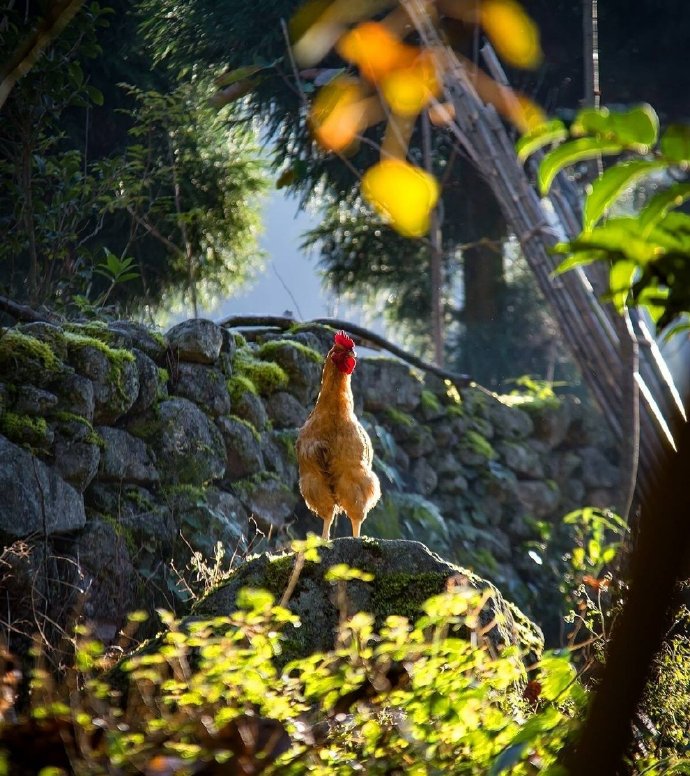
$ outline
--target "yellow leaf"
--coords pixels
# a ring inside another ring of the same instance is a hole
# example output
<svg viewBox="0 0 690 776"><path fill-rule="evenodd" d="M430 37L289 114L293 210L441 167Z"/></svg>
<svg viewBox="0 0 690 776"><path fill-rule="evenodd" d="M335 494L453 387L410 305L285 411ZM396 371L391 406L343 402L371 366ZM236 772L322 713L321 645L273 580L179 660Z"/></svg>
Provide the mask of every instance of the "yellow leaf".
<svg viewBox="0 0 690 776"><path fill-rule="evenodd" d="M410 237L420 237L428 231L430 223L430 215L438 199L440 191L439 186L435 178L427 172L404 161L396 159L388 159L380 162L367 170L362 179L362 195L376 212L401 234Z"/></svg>
<svg viewBox="0 0 690 776"><path fill-rule="evenodd" d="M481 5L480 13L481 23L487 35L501 58L511 65L523 68L534 68L541 62L542 56L538 29L535 23L525 12L520 4L514 0L484 0Z"/></svg>
<svg viewBox="0 0 690 776"><path fill-rule="evenodd" d="M421 51L408 66L395 69L383 77L380 84L381 91L384 98L394 112L400 115L409 117L418 115L432 97L438 97L441 91L441 85L439 81L433 56L430 51Z"/></svg>
<svg viewBox="0 0 690 776"><path fill-rule="evenodd" d="M542 108L523 94L515 93L513 103L508 112L508 117L512 122L523 134L533 130L545 123L548 119Z"/></svg>
<svg viewBox="0 0 690 776"><path fill-rule="evenodd" d="M366 117L366 107L362 90L357 80L346 76L340 76L324 86L317 94L311 107L309 121L314 137L323 148L337 152L345 151L355 140L365 125Z"/></svg>
<svg viewBox="0 0 690 776"><path fill-rule="evenodd" d="M349 31L340 38L336 47L339 54L348 61L357 65L363 77L373 83L378 83L384 76L397 69L410 65L417 54L417 49L402 42L384 25L378 22L364 22Z"/></svg>

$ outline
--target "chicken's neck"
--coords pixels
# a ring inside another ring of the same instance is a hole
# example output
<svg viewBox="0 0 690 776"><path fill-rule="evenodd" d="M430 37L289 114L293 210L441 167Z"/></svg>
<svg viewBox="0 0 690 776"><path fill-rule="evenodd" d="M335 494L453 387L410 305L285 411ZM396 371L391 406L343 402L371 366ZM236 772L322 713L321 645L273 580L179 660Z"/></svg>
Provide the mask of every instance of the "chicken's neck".
<svg viewBox="0 0 690 776"><path fill-rule="evenodd" d="M351 376L340 372L331 360L327 359L324 367L320 392L314 409L353 413L354 408L354 402L351 387Z"/></svg>

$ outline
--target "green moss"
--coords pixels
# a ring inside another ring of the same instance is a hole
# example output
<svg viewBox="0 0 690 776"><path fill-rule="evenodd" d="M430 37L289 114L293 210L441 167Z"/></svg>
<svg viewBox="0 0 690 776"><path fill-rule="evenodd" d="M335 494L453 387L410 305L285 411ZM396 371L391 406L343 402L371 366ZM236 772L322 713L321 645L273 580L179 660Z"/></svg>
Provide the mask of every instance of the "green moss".
<svg viewBox="0 0 690 776"><path fill-rule="evenodd" d="M253 424L249 421L245 419L239 417L235 415L228 416L234 421L249 429L257 442L261 442L261 435Z"/></svg>
<svg viewBox="0 0 690 776"><path fill-rule="evenodd" d="M64 366L48 344L15 329L0 329L0 373L10 374L18 368L30 371L40 370L51 375L61 372Z"/></svg>
<svg viewBox="0 0 690 776"><path fill-rule="evenodd" d="M423 389L421 395L421 403L423 408L429 411L438 412L441 408L440 402L436 395L431 391L427 389Z"/></svg>
<svg viewBox="0 0 690 776"><path fill-rule="evenodd" d="M249 393L254 395L258 395L258 392L253 382L246 375L234 375L226 381L227 389L232 402L235 403L239 402L244 394Z"/></svg>
<svg viewBox="0 0 690 776"><path fill-rule="evenodd" d="M80 324L70 323L66 323L63 328L66 335L68 333L95 339L109 346L117 339L117 335L110 331L105 323L98 321L91 321L91 322Z"/></svg>
<svg viewBox="0 0 690 776"><path fill-rule="evenodd" d="M296 441L296 434L294 431L286 430L275 432L274 438L284 449L291 463L297 463L296 449L295 445Z"/></svg>
<svg viewBox="0 0 690 776"><path fill-rule="evenodd" d="M111 527L117 536L123 539L128 551L133 558L137 555L137 544L134 538L133 532L125 526L114 516L102 513L97 513L97 515L103 522Z"/></svg>
<svg viewBox="0 0 690 776"><path fill-rule="evenodd" d="M265 586L279 601L287 586L294 567L295 556L292 552L288 554L270 556L265 575Z"/></svg>
<svg viewBox="0 0 690 776"><path fill-rule="evenodd" d="M43 418L20 415L10 411L5 411L0 418L0 432L13 442L38 447L46 445L50 440L50 432L47 421Z"/></svg>
<svg viewBox="0 0 690 776"><path fill-rule="evenodd" d="M246 377L255 385L258 392L263 395L269 395L287 386L289 381L287 374L279 365L273 362L260 360L246 348L236 351L233 361L233 366L237 375Z"/></svg>
<svg viewBox="0 0 690 776"><path fill-rule="evenodd" d="M129 351L124 349L111 347L99 339L68 331L64 333L64 339L69 351L73 352L85 348L92 348L100 352L107 358L110 365L109 378L115 388L117 393L123 400L127 401L128 397L124 389L123 380L124 364L136 362L135 356Z"/></svg>
<svg viewBox="0 0 690 776"><path fill-rule="evenodd" d="M468 430L465 435L464 440L473 451L489 460L496 459L497 455L490 442L474 430Z"/></svg>
<svg viewBox="0 0 690 776"><path fill-rule="evenodd" d="M284 348L289 347L293 349L304 358L313 362L320 364L323 362L323 355L302 343L289 340L273 340L263 344L258 351L258 356L263 359L271 359Z"/></svg>
<svg viewBox="0 0 690 776"><path fill-rule="evenodd" d="M400 572L383 576L376 576L373 583L374 587L373 605L376 612L379 627L387 617L394 614L407 617L413 622L421 613L423 603L428 599L443 592L449 575L441 572L407 573Z"/></svg>
<svg viewBox="0 0 690 776"><path fill-rule="evenodd" d="M167 349L168 343L165 337L159 332L149 330L149 334L154 341L158 344L161 349Z"/></svg>
<svg viewBox="0 0 690 776"><path fill-rule="evenodd" d="M162 489L163 494L169 497L185 496L196 501L205 500L206 494L206 490L202 487L189 484L176 484L172 485L168 485Z"/></svg>
<svg viewBox="0 0 690 776"><path fill-rule="evenodd" d="M417 425L416 419L410 415L396 408L388 406L385 411L386 416L393 424L409 428Z"/></svg>
<svg viewBox="0 0 690 776"><path fill-rule="evenodd" d="M237 332L232 332L232 334L236 348L239 349L247 347L247 341L245 337L241 333Z"/></svg>

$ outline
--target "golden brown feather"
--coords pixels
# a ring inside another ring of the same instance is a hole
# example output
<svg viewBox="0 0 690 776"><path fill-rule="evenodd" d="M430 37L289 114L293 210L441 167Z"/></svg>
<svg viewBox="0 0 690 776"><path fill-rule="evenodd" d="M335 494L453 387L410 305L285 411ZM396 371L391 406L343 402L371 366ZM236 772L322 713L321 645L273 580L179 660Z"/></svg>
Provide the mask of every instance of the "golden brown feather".
<svg viewBox="0 0 690 776"><path fill-rule="evenodd" d="M353 536L359 537L362 522L381 496L378 477L372 470L373 450L369 436L355 415L351 384L351 374L355 367L354 342L340 331L325 360L320 391L315 407L299 432L296 446L299 469L299 486L308 508L324 520L323 537L328 539L332 522L337 513L344 511L352 523Z"/></svg>

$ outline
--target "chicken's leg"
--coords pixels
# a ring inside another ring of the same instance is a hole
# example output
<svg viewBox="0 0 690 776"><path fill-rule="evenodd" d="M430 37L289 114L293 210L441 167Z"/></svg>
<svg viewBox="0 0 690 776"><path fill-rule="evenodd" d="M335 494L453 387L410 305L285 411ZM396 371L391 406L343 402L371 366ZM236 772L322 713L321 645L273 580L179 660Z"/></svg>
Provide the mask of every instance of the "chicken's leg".
<svg viewBox="0 0 690 776"><path fill-rule="evenodd" d="M330 518L323 518L324 524L322 533L322 537L325 541L330 539L330 531L333 520L333 514L331 514Z"/></svg>

